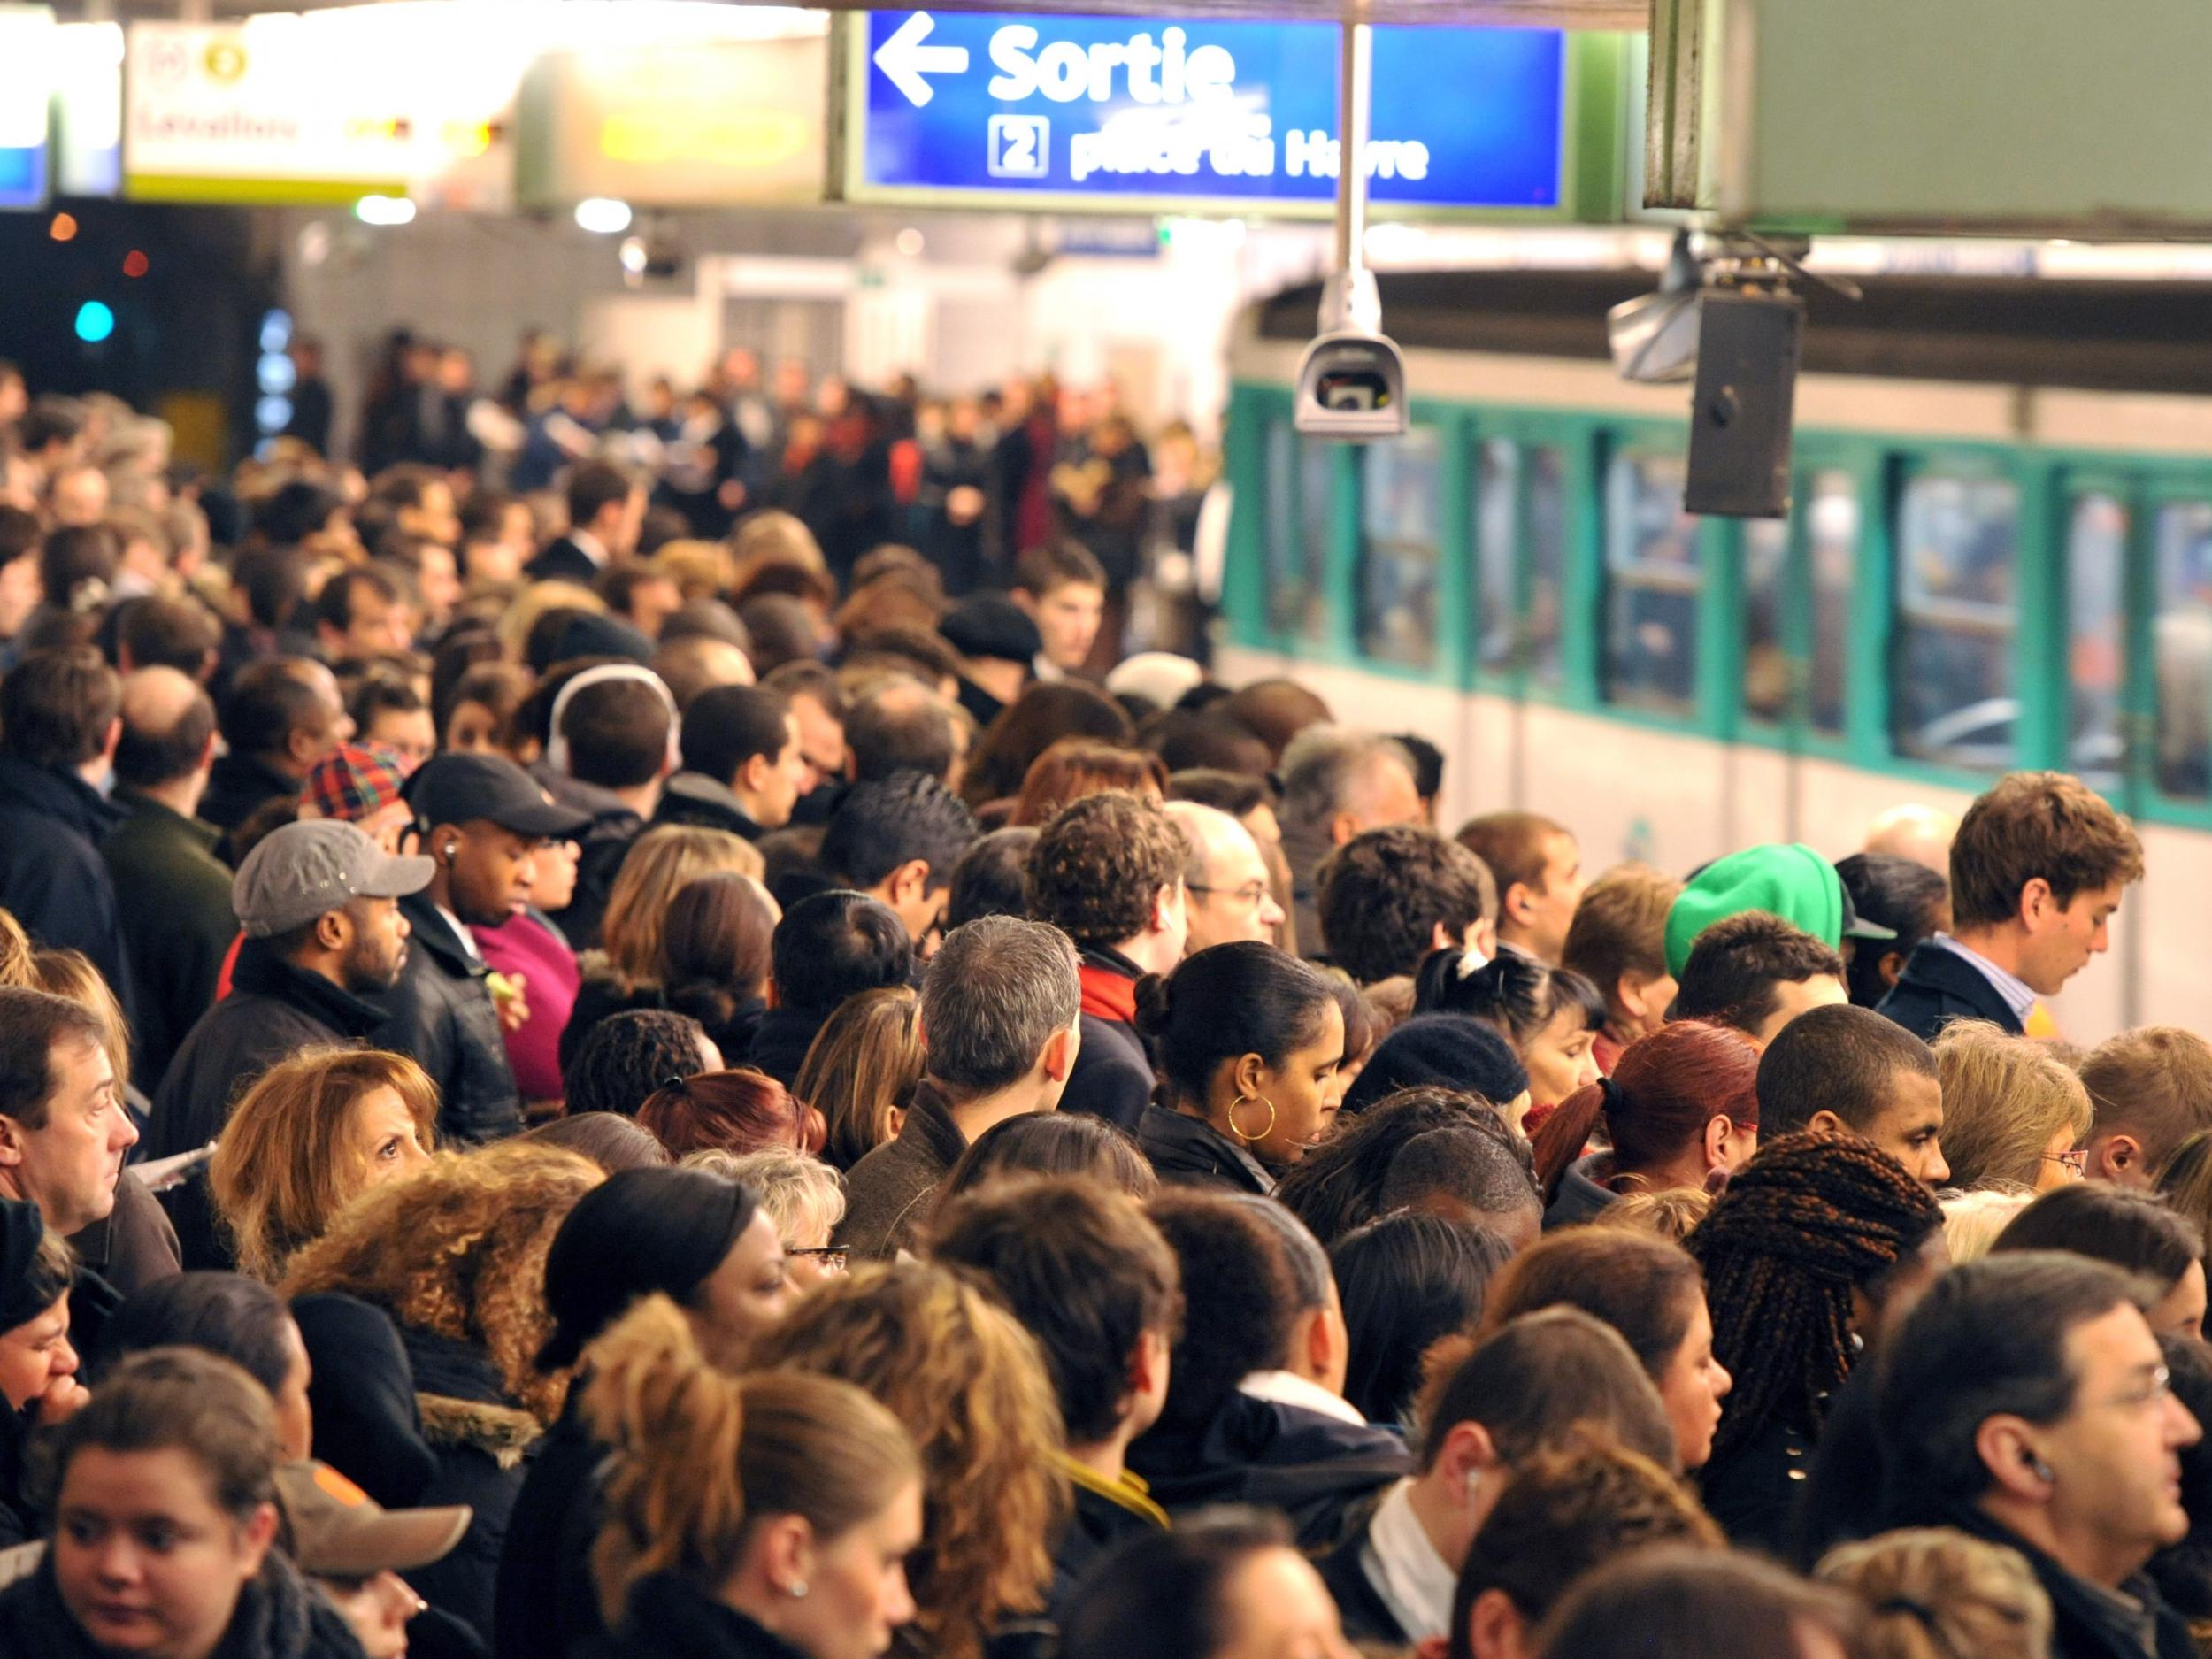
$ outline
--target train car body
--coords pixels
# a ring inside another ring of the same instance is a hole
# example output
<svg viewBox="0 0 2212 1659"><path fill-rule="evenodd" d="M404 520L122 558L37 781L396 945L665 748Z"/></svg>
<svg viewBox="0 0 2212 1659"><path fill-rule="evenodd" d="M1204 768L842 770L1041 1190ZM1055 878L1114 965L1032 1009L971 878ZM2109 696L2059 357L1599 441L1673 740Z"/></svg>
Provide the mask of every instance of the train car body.
<svg viewBox="0 0 2212 1659"><path fill-rule="evenodd" d="M1385 326L1407 349L1413 430L1406 440L1362 448L1302 441L1290 428L1290 378L1314 313L1311 288L1251 307L1234 340L1228 468L1235 499L1224 589L1225 676L1287 673L1323 695L1343 721L1425 734L1448 753L1443 820L1513 805L1551 814L1578 831L1589 870L1635 856L1678 872L1749 841L1802 839L1833 857L1855 849L1878 810L1912 799L1961 811L1990 776L2014 766L2068 769L2100 787L2139 826L2150 873L2123 905L2110 951L2049 1004L2062 1033L2085 1042L2145 1021L2202 1025L2212 1012L2212 284L1917 277L1870 280L1856 307L1816 291L1798 394L1793 511L1786 521L1697 519L1680 511L1688 388L1624 384L1605 358L1604 309L1650 286L1642 273L1422 273L1384 280Z"/></svg>

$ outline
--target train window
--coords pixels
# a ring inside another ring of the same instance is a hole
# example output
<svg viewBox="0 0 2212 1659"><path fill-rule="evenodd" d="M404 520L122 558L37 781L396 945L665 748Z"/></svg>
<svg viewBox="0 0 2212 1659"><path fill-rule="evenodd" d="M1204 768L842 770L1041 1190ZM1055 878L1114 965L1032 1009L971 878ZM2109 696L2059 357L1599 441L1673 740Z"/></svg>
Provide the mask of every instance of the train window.
<svg viewBox="0 0 2212 1659"><path fill-rule="evenodd" d="M1790 712L1792 675L1785 618L1788 600L1786 578L1789 526L1783 520L1758 519L1746 522L1742 531L1742 601L1745 621L1743 710L1755 718L1778 724Z"/></svg>
<svg viewBox="0 0 2212 1659"><path fill-rule="evenodd" d="M2154 640L2156 710L2156 774L2159 789L2171 797L2201 800L2212 795L2212 503L2178 503L2162 508L2155 521L2157 599Z"/></svg>
<svg viewBox="0 0 2212 1659"><path fill-rule="evenodd" d="M1549 687L1563 686L1565 678L1562 647L1568 538L1567 455L1559 445L1540 445L1526 450L1528 518L1525 545L1529 566L1527 611L1523 625L1527 676L1532 683Z"/></svg>
<svg viewBox="0 0 2212 1659"><path fill-rule="evenodd" d="M1811 588L1811 661L1806 718L1813 730L1840 737L1845 726L1852 600L1856 574L1862 516L1856 480L1849 472L1832 469L1816 473L1803 507Z"/></svg>
<svg viewBox="0 0 2212 1659"><path fill-rule="evenodd" d="M1507 439L1489 439L1479 444L1477 458L1476 540L1478 586L1479 590L1478 662L1485 669L1507 672L1517 666L1520 620L1516 586L1517 495L1521 460L1515 444Z"/></svg>
<svg viewBox="0 0 2212 1659"><path fill-rule="evenodd" d="M1436 658L1441 459L1441 442L1437 428L1416 426L1399 441L1365 446L1361 456L1363 471L1359 583L1359 626L1363 652L1372 659L1417 668L1432 667Z"/></svg>
<svg viewBox="0 0 2212 1659"><path fill-rule="evenodd" d="M1627 454L1615 455L1608 469L1605 495L1606 586L1605 680L1607 700L1619 704L1685 714L1694 711L1701 579L1695 518L1681 510L1686 465L1681 458Z"/></svg>
<svg viewBox="0 0 2212 1659"><path fill-rule="evenodd" d="M2071 511L2068 544L2069 628L2068 659L2071 698L2069 757L2070 768L2097 787L2109 787L2120 778L2124 756L2123 718L2126 552L2130 525L2127 507L2113 495L2099 492L2077 496Z"/></svg>
<svg viewBox="0 0 2212 1659"><path fill-rule="evenodd" d="M1909 481L1899 502L1896 539L1896 618L1893 695L1893 739L1901 754L1994 770L2010 764L2016 753L2019 706L2015 694L2014 638L2017 624L2016 578L2018 490L2004 480L1924 472Z"/></svg>

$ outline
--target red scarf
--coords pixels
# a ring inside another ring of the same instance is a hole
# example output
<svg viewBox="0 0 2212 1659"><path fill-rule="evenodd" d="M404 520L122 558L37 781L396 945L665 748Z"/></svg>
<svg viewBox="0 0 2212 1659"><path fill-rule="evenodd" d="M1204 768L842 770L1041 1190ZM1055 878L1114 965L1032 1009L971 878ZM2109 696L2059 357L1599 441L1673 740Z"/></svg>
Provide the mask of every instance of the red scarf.
<svg viewBox="0 0 2212 1659"><path fill-rule="evenodd" d="M1135 1014L1135 982L1125 974L1105 966L1094 965L1087 962L1079 965L1081 1013L1125 1025L1133 1025Z"/></svg>

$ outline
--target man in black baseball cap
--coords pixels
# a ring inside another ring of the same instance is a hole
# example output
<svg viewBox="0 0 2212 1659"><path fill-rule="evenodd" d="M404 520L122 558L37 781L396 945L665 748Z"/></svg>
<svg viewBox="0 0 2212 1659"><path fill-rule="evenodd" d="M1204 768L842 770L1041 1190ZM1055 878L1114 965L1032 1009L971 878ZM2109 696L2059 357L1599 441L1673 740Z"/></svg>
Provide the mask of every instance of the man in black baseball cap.
<svg viewBox="0 0 2212 1659"><path fill-rule="evenodd" d="M581 834L589 817L557 805L511 760L485 754L445 754L434 757L411 775L404 793L434 872L427 887L401 902L413 944L402 980L388 998L393 1016L381 1038L387 1046L414 1056L441 1088L440 1139L480 1144L513 1133L522 1126L519 1094L506 1055L503 1024L526 1018L526 988L493 977L469 929L498 926L527 908L536 855L544 844Z"/></svg>

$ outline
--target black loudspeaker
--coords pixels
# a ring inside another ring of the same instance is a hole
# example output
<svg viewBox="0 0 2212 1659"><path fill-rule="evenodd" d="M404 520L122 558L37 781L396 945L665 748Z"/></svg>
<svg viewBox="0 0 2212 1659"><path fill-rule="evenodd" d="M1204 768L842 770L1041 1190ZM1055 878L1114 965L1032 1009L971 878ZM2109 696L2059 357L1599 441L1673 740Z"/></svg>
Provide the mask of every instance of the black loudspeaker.
<svg viewBox="0 0 2212 1659"><path fill-rule="evenodd" d="M1791 294L1710 289L1701 296L1700 335L1684 507L1692 513L1742 517L1784 518L1790 509L1794 387L1801 349L1805 309L1802 300Z"/></svg>

